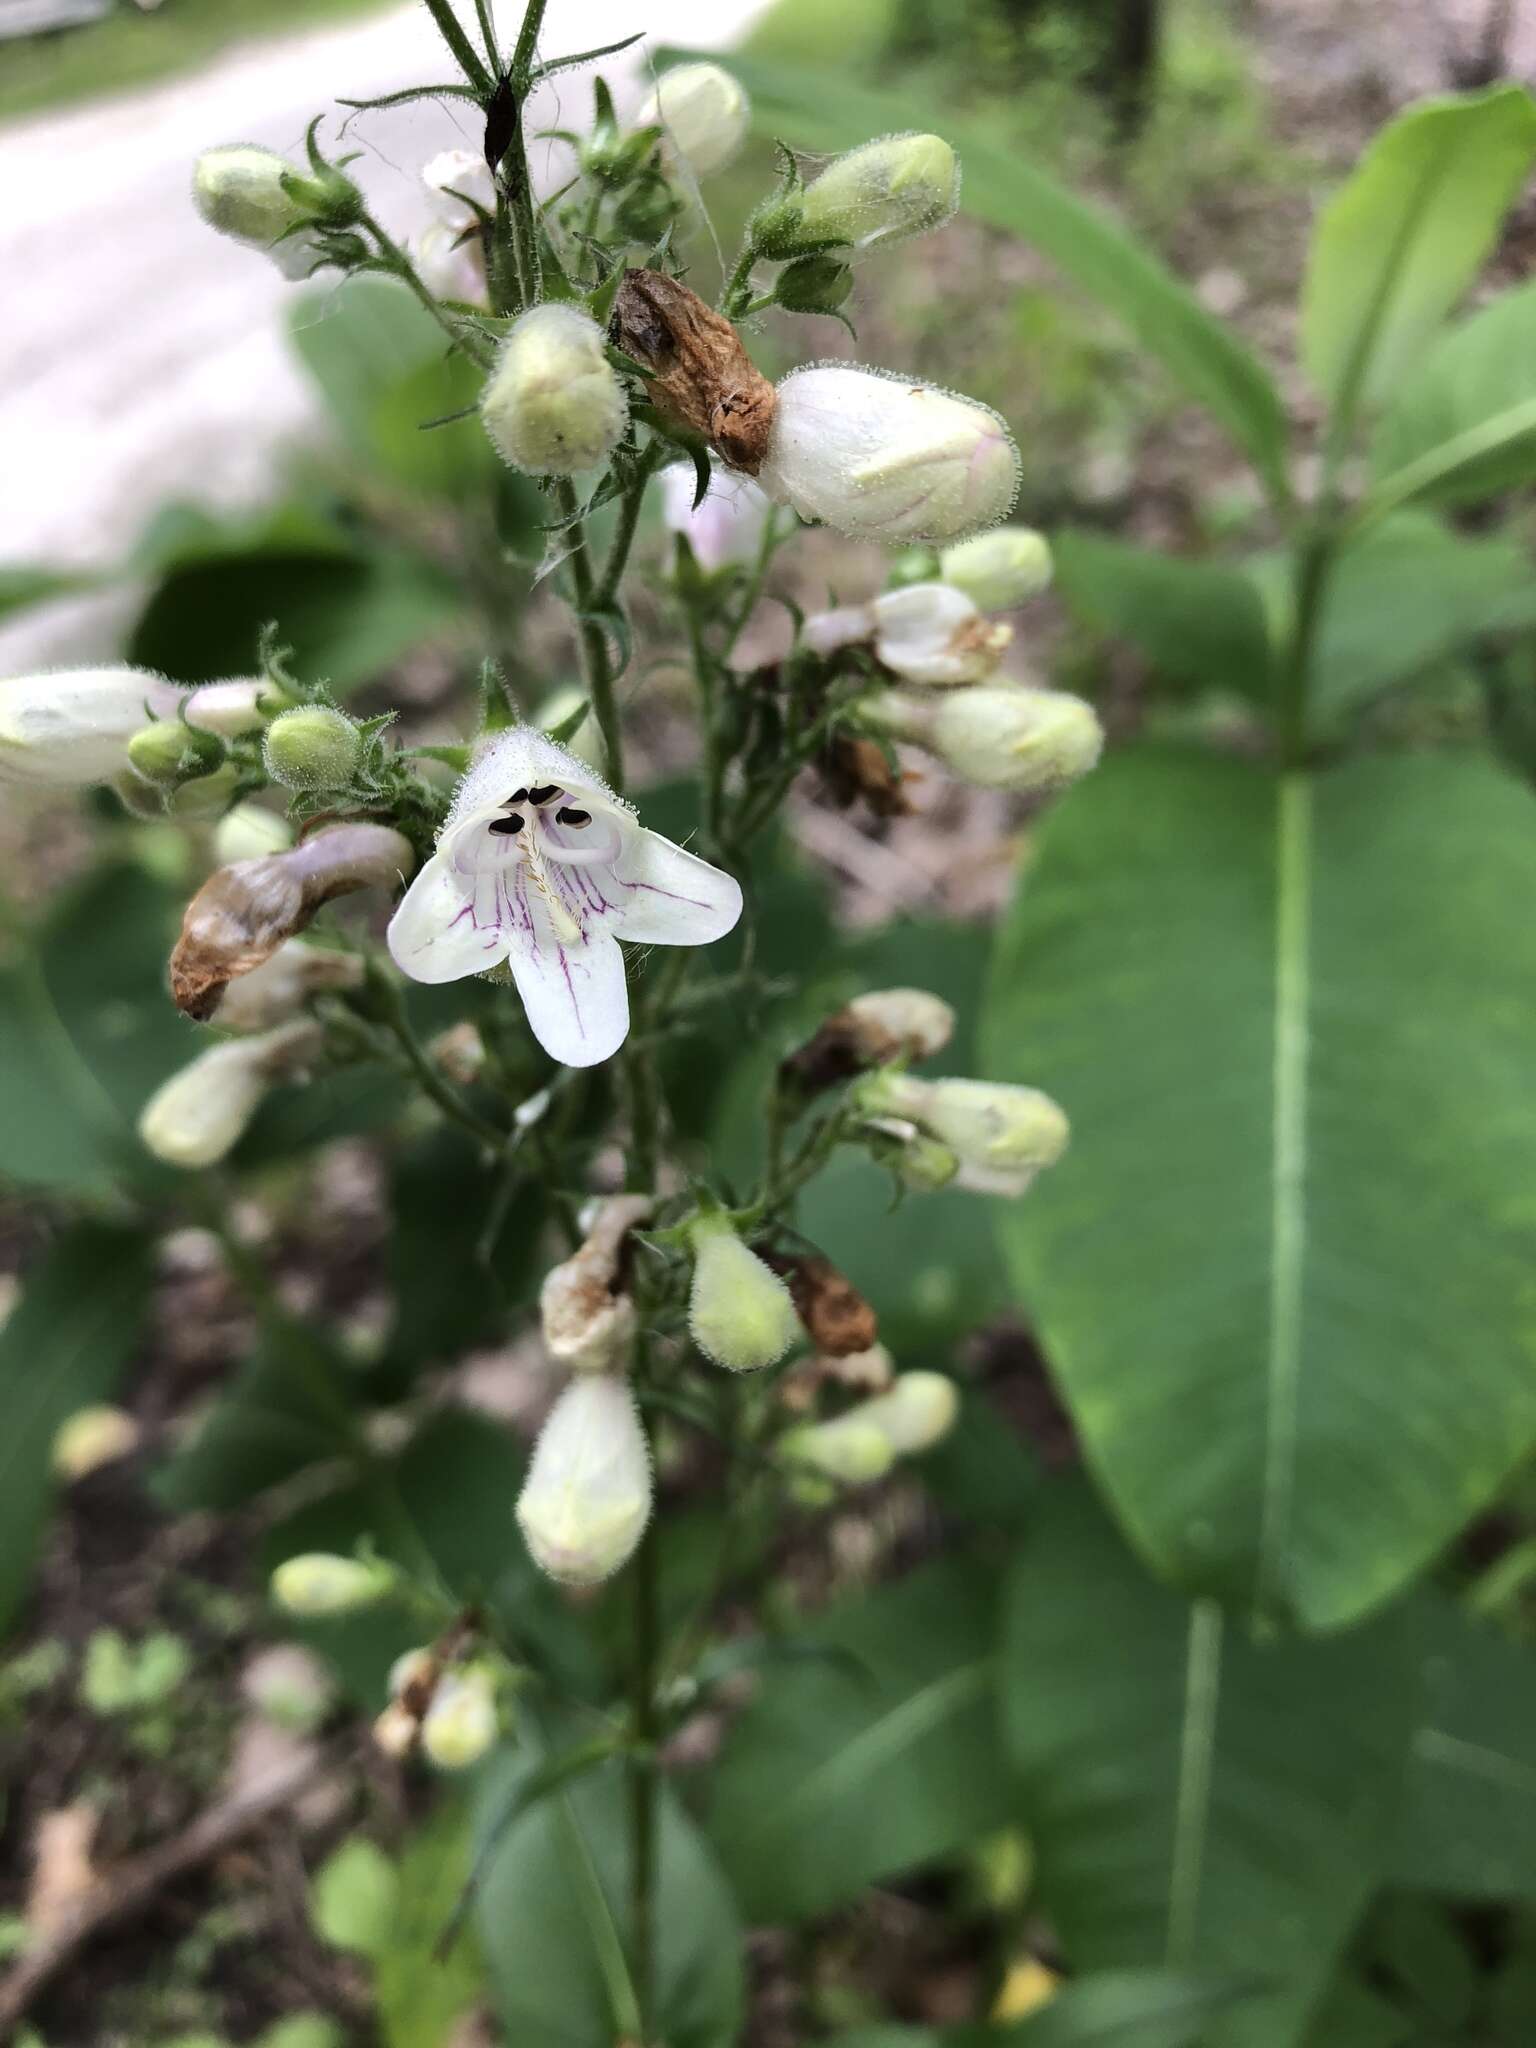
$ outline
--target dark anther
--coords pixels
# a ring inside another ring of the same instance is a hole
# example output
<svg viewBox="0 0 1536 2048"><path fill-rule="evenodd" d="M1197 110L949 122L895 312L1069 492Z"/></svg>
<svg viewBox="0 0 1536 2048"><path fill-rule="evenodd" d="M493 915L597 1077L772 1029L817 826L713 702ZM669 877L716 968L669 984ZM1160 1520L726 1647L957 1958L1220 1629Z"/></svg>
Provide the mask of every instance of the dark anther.
<svg viewBox="0 0 1536 2048"><path fill-rule="evenodd" d="M507 806L514 806L528 800L529 791L525 788L521 788L513 792L505 801Z"/></svg>
<svg viewBox="0 0 1536 2048"><path fill-rule="evenodd" d="M532 788L527 792L528 801L536 805L542 805L558 793L558 785L545 785Z"/></svg>
<svg viewBox="0 0 1536 2048"><path fill-rule="evenodd" d="M556 822L570 827L581 827L590 823L590 814L575 808L562 806L556 813Z"/></svg>
<svg viewBox="0 0 1536 2048"><path fill-rule="evenodd" d="M492 820L489 826L490 833L506 836L516 836L523 828L524 820L521 815L515 814L511 817Z"/></svg>

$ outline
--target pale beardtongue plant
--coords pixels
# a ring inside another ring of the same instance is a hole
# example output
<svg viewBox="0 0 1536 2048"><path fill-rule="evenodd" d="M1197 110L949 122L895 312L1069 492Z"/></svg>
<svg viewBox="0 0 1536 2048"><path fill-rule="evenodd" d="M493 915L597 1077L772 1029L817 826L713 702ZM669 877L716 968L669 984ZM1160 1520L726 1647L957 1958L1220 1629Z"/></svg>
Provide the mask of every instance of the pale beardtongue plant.
<svg viewBox="0 0 1536 2048"><path fill-rule="evenodd" d="M633 1688L619 1739L633 1774L631 1976L641 2035L654 1993L657 1743L674 1711L690 1645L660 1642L652 1521L657 1423L672 1417L721 1437L732 1487L804 1507L878 1479L951 1426L956 1390L941 1374L892 1369L866 1305L793 1228L795 1197L844 1145L883 1161L908 1200L949 1183L1013 1201L1066 1147L1066 1115L1036 1090L909 1071L944 1052L954 1018L921 989L871 990L825 1019L772 1073L756 1184L732 1189L675 1138L664 1053L725 1004L749 1035L764 991L754 963L754 901L764 839L802 772L889 808L912 772L1030 796L1056 791L1094 767L1102 735L1086 702L1005 675L1013 611L1044 588L1051 560L1039 536L1009 525L1020 467L1006 424L988 407L892 368L813 361L770 383L751 357L759 313L837 310L862 254L941 227L958 204L960 165L936 135L877 137L806 178L788 153L714 304L676 255L705 204L699 183L736 154L751 120L745 93L724 68L693 64L663 75L626 121L603 83L565 179L545 197L532 184L520 112L539 81L583 57L541 64L542 0L533 0L511 53L477 45L443 0L428 2L465 79L451 93L487 111L487 152L447 151L423 166L437 218L409 251L391 236L311 128L305 163L244 144L209 148L195 166L192 197L206 222L298 275L394 277L480 373L483 431L545 493L548 589L567 605L582 680L525 721L487 663L478 736L461 748L397 747L383 718L356 722L267 642L256 675L184 692L133 669L63 672L0 684L0 777L53 786L111 782L134 812L233 817L263 789L286 791L296 844L261 843L215 870L191 904L170 968L175 1000L219 1035L145 1106L143 1142L172 1165L207 1168L228 1154L274 1081L384 1054L519 1185L580 1193L549 1201L543 1339L561 1384L515 1509L533 1559L556 1580L587 1588L629 1567L634 1607ZM416 1603L435 1638L394 1674L378 1740L457 1769L520 1728L523 1652L453 1614L401 1564L320 1555L291 1558L272 1582L282 1607L313 1618L392 1598ZM698 735L694 805L675 844L633 802L619 678L635 674L625 577L654 483L666 587L691 649ZM804 520L892 550L887 590L804 618L784 659L748 674L734 659L774 563ZM423 1043L410 1020L408 985L488 980L498 1022ZM298 937L331 899L370 887L394 896L385 951L339 931L326 947ZM786 1369L811 1404L780 1399Z"/></svg>

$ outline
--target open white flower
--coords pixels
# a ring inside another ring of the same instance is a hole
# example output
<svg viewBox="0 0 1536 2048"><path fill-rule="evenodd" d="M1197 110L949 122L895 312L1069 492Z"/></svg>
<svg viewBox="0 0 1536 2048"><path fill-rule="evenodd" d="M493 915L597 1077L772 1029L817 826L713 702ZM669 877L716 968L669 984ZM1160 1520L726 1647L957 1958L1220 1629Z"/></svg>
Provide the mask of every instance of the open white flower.
<svg viewBox="0 0 1536 2048"><path fill-rule="evenodd" d="M692 463L672 464L661 472L663 521L670 532L686 535L699 566L708 573L729 564L751 563L759 551L765 528L774 508L751 479L714 468L704 498L695 506L696 476Z"/></svg>
<svg viewBox="0 0 1536 2048"><path fill-rule="evenodd" d="M404 973L428 984L455 980L508 962L535 1036L552 1057L572 1067L591 1066L613 1055L628 1033L629 1013L621 939L633 944L701 945L731 931L742 911L741 889L734 878L641 826L632 808L597 779L590 767L531 727L520 727L491 739L461 783L433 855L408 889L388 929L389 950Z"/></svg>

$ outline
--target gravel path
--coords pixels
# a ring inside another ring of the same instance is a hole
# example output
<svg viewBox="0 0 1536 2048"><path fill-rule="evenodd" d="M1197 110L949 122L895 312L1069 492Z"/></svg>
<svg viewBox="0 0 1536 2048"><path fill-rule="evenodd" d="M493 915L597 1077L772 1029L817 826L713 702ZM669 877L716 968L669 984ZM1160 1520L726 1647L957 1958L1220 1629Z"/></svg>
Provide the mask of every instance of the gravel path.
<svg viewBox="0 0 1536 2048"><path fill-rule="evenodd" d="M118 559L153 505L176 495L227 506L258 501L268 490L276 448L310 419L311 402L282 340L286 286L268 259L211 235L194 216L187 194L192 159L210 142L248 140L298 152L309 120L336 96L369 97L454 74L425 8L415 6L345 28L241 46L198 75L0 129L0 274L6 281L0 324L0 561L98 565ZM365 115L351 132L365 156L352 168L383 220L402 235L425 217L418 166L441 147L474 143L473 108L445 101ZM638 14L633 0L553 0L544 39L545 56L605 44L644 24L656 41L719 47L740 36L767 0L653 0ZM28 616L0 630L0 673L91 646L112 630L111 608L70 606ZM590 106L584 73L555 80L530 129L558 122L557 94L574 125ZM639 72L639 51L616 62Z"/></svg>

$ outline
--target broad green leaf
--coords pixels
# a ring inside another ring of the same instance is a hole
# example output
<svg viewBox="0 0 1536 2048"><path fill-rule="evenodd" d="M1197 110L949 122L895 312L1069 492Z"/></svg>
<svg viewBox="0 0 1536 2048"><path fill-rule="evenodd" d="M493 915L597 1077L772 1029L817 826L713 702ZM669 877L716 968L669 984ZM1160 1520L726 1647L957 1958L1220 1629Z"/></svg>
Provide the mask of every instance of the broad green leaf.
<svg viewBox="0 0 1536 2048"><path fill-rule="evenodd" d="M1506 292L1443 337L1395 392L1373 436L1370 452L1373 508L1387 507L1412 500L1446 502L1474 501L1536 478L1536 282Z"/></svg>
<svg viewBox="0 0 1536 2048"><path fill-rule="evenodd" d="M1406 1750L1412 1701L1408 1639L1397 1618L1325 1643L1257 1644L1211 1600L1190 1603L1149 1581L1084 1485L1064 1484L1019 1549L1006 1592L1001 1685L1005 1733L1036 1858L1036 1892L1074 1969L1163 1966L1235 1975L1265 1987L1200 2035L1205 2048L1287 2048L1300 2037L1385 1856Z"/></svg>
<svg viewBox="0 0 1536 2048"><path fill-rule="evenodd" d="M1340 551L1328 589L1315 653L1311 696L1316 719L1323 727L1349 716L1389 687L1422 673L1484 636L1536 625L1536 575L1523 548L1510 539L1463 539L1426 511L1403 511L1366 530Z"/></svg>
<svg viewBox="0 0 1536 2048"><path fill-rule="evenodd" d="M374 1987L384 2048L443 2048L452 2038L456 2024L483 1993L485 1974L473 1929L462 1930L447 1956L436 1954L438 1940L469 1873L471 1848L471 1816L467 1801L449 1796L408 1840L398 1861L396 1889L386 1944L376 1958Z"/></svg>
<svg viewBox="0 0 1536 2048"><path fill-rule="evenodd" d="M1267 703L1271 688L1271 645L1262 597L1256 583L1240 569L1209 562L1184 560L1087 533L1069 532L1052 538L1057 581L1071 609L1084 621L1133 645L1156 669L1178 681Z"/></svg>
<svg viewBox="0 0 1536 2048"><path fill-rule="evenodd" d="M101 581L98 575L76 571L60 571L41 565L0 563L0 616L94 587Z"/></svg>
<svg viewBox="0 0 1536 2048"><path fill-rule="evenodd" d="M1273 382L1235 334L1208 314L1186 287L1117 225L1007 149L947 118L943 130L963 162L962 206L972 217L1027 240L1124 323L1182 386L1226 427L1272 487L1283 485L1288 426ZM880 133L927 128L934 108L921 97L859 84L843 74L770 64L734 52L728 61L751 95L754 122L761 132L819 151L852 147ZM689 53L658 51L658 65Z"/></svg>
<svg viewBox="0 0 1536 2048"><path fill-rule="evenodd" d="M1427 100L1407 110L1376 137L1353 175L1322 211L1316 228L1303 292L1301 343L1304 360L1317 389L1343 410L1385 399L1478 273L1494 243L1506 212L1536 161L1536 105L1523 87L1509 85L1474 94Z"/></svg>
<svg viewBox="0 0 1536 2048"><path fill-rule="evenodd" d="M1473 753L1361 759L1316 777L1278 778L1259 765L1149 749L1112 759L1054 811L1001 941L985 1027L991 1072L1051 1091L1074 1123L1071 1151L1022 1203L995 1209L1004 1247L1089 1456L1135 1544L1165 1577L1309 1629L1341 1627L1386 1601L1482 1507L1536 1440L1536 1100L1530 1088L1530 1018L1536 1008L1536 931L1522 909L1536 892L1536 811L1527 792Z"/></svg>
<svg viewBox="0 0 1536 2048"><path fill-rule="evenodd" d="M0 1410L7 1422L0 1448L0 1628L8 1627L29 1583L53 1486L50 1454L59 1426L80 1408L109 1399L138 1344L150 1303L153 1275L151 1243L141 1231L95 1223L79 1223L58 1237L25 1274L21 1298L0 1328Z"/></svg>
<svg viewBox="0 0 1536 2048"><path fill-rule="evenodd" d="M993 1727L994 1589L989 1574L959 1562L928 1568L894 1587L852 1601L815 1623L805 1640L830 1654L766 1668L758 1695L731 1730L717 1771L708 1818L709 1832L751 1921L809 1917L850 1900L871 1883L928 1863L1003 1823L1007 1816Z"/></svg>
<svg viewBox="0 0 1536 2048"><path fill-rule="evenodd" d="M1414 1734L1406 1797L1389 1874L1400 1885L1468 1900L1520 1899L1536 1903L1536 1649L1516 1643L1473 1621L1450 1602L1428 1597L1423 1603L1425 1707Z"/></svg>
<svg viewBox="0 0 1536 2048"><path fill-rule="evenodd" d="M624 1994L633 1987L626 1958L631 1889L624 1769L617 1762L598 1768L532 1807L507 1830L476 1898L476 1920L491 1981L493 2007L509 2040L553 2048L608 2048L633 2027ZM657 2034L671 2048L734 2048L743 2018L742 1934L729 1891L702 1838L670 1794L661 1792L653 1907L656 1946ZM543 1749L529 1734L498 1769L487 1774L477 1798L477 1828L492 1826L521 1778L540 1767Z"/></svg>
<svg viewBox="0 0 1536 2048"><path fill-rule="evenodd" d="M1329 1988L1304 2038L1304 2048L1424 2048L1413 2020L1357 1977L1345 1975Z"/></svg>
<svg viewBox="0 0 1536 2048"><path fill-rule="evenodd" d="M1246 1987L1153 1969L1103 1971L1065 1984L1045 2008L1025 2019L1004 2024L939 2027L873 2027L835 2036L829 2048L1015 2048L1149 2048L1197 2048L1214 2018L1251 1995Z"/></svg>

